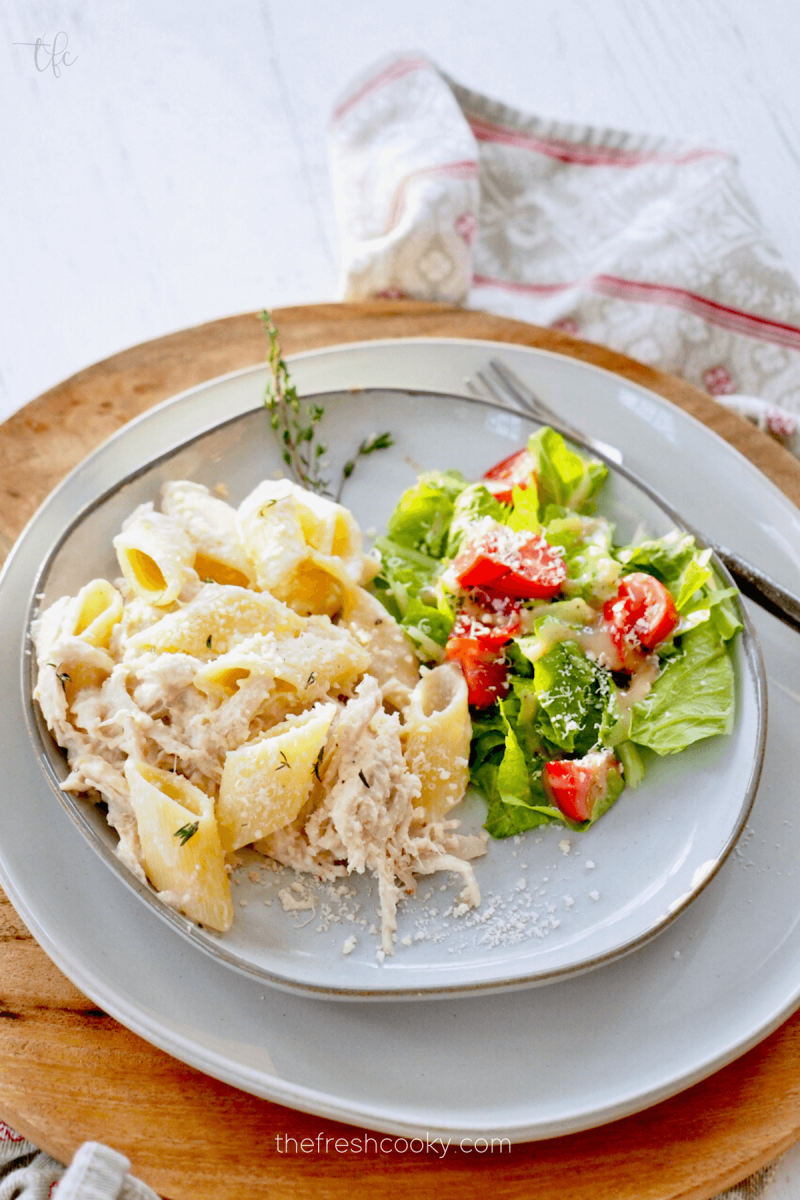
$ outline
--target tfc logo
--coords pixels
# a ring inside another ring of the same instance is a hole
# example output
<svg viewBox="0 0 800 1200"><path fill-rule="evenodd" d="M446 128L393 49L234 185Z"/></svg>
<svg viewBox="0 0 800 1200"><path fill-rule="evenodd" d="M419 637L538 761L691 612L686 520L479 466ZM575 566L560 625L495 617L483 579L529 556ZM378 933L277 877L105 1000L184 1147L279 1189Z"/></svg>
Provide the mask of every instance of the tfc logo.
<svg viewBox="0 0 800 1200"><path fill-rule="evenodd" d="M35 43L13 43L17 45L28 45L34 47L34 62L36 69L40 72L46 71L50 66L55 77L60 78L60 69L62 65L68 67L74 64L78 56L70 60L67 59L68 36L64 31L59 31L55 36L51 47L51 43L45 43L43 38L37 38ZM40 64L40 52L43 59L43 65ZM63 37L63 43L59 42Z"/></svg>

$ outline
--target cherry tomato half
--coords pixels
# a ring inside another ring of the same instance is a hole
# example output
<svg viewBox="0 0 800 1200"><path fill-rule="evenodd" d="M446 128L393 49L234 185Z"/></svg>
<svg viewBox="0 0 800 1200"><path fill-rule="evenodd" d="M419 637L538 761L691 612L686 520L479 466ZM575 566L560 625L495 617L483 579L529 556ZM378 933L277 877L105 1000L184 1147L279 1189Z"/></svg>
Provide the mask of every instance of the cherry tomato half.
<svg viewBox="0 0 800 1200"><path fill-rule="evenodd" d="M603 615L613 639L620 650L624 662L624 651L626 647L634 649L639 645L651 651L672 634L678 625L679 617L671 594L658 579L648 574L637 572L623 578L619 586L617 596L606 602L603 609Z"/></svg>
<svg viewBox="0 0 800 1200"><path fill-rule="evenodd" d="M545 539L536 534L512 531L503 525L495 524L481 529L468 538L453 564L456 577L463 588L489 588L500 595L522 598L549 598L560 592L567 575L564 559Z"/></svg>
<svg viewBox="0 0 800 1200"><path fill-rule="evenodd" d="M578 821L590 820L597 806L606 796L608 772L611 767L619 767L618 762L610 752L593 752L578 760L557 760L546 763L543 769L543 783L549 799L569 818Z"/></svg>
<svg viewBox="0 0 800 1200"><path fill-rule="evenodd" d="M469 703L476 707L488 707L507 694L509 669L501 649L518 632L520 625L519 604L507 598L490 596L487 592L475 591L466 601L458 615L446 647L446 654L449 660L459 662L467 684Z"/></svg>
<svg viewBox="0 0 800 1200"><path fill-rule="evenodd" d="M509 456L488 470L485 474L483 482L501 504L512 504L514 486L525 489L535 477L535 463L527 449L522 449Z"/></svg>
<svg viewBox="0 0 800 1200"><path fill-rule="evenodd" d="M521 625L519 603L509 598L500 598L507 607L488 610L481 606L481 601L486 598L486 594L477 590L466 597L455 621L450 637L476 638L480 641L482 648L498 650L519 632Z"/></svg>
<svg viewBox="0 0 800 1200"><path fill-rule="evenodd" d="M461 612L476 618L483 624L492 628L499 627L508 630L510 636L516 634L520 627L520 615L523 601L516 597L504 595L489 588L475 588L463 602Z"/></svg>
<svg viewBox="0 0 800 1200"><path fill-rule="evenodd" d="M447 660L459 662L468 687L468 703L479 708L489 707L507 694L509 668L499 647L493 646L487 638L456 636L451 636L446 645Z"/></svg>

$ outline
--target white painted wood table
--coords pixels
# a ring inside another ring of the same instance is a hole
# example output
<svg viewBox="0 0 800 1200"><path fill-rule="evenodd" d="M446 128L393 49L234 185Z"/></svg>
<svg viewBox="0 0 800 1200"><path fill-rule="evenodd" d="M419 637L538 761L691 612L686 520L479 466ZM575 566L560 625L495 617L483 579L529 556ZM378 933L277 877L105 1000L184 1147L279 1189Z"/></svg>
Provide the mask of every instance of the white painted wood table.
<svg viewBox="0 0 800 1200"><path fill-rule="evenodd" d="M411 48L424 52L462 83L533 114L721 144L738 155L745 184L790 269L800 278L800 71L800 3L790 0L539 0L406 0L399 6L380 0L233 0L121 0L113 5L94 0L6 0L0 8L0 420L61 379L127 346L231 313L337 297L337 237L327 165L326 124L338 92L360 71L382 56Z"/></svg>
<svg viewBox="0 0 800 1200"><path fill-rule="evenodd" d="M745 183L789 266L800 276L800 223L796 218L800 181L800 4L789 0L509 0L406 0L399 6L380 0L233 0L128 0L108 5L99 0L4 0L0 14L0 419L65 376L126 346L233 312L334 298L337 294L337 236L327 169L326 123L337 93L362 69L395 50L421 49L463 84L539 115L720 143L738 154ZM37 37L50 45L34 58ZM58 77L47 57L56 49Z"/></svg>

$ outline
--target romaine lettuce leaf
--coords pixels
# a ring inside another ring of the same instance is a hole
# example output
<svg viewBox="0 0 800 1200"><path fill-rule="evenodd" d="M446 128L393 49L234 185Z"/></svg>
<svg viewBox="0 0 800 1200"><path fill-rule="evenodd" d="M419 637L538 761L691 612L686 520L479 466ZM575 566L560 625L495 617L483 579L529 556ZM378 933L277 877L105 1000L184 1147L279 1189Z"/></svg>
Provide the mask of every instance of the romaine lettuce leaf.
<svg viewBox="0 0 800 1200"><path fill-rule="evenodd" d="M539 703L533 678L510 675L511 688L508 695L501 703L502 714L515 734L532 771L538 759L549 757L553 751L553 746L546 743L543 738L536 719L539 707Z"/></svg>
<svg viewBox="0 0 800 1200"><path fill-rule="evenodd" d="M384 537L378 537L375 541L375 547L381 555L381 571L372 584L378 597L397 620L402 620L408 612L411 602L417 599L421 590L432 585L441 567L439 560Z"/></svg>
<svg viewBox="0 0 800 1200"><path fill-rule="evenodd" d="M689 565L699 552L692 536L674 531L659 539L646 539L634 545L619 547L617 553L618 560L632 570L644 569L668 586L677 583Z"/></svg>
<svg viewBox="0 0 800 1200"><path fill-rule="evenodd" d="M570 595L603 602L615 594L622 571L612 548L613 526L603 518L588 518L574 515L552 519L544 529L544 536L551 545L563 548L567 572L567 581L563 590Z"/></svg>
<svg viewBox="0 0 800 1200"><path fill-rule="evenodd" d="M513 531L529 531L533 533L539 533L541 529L540 522L538 518L539 507L538 490L535 482L532 478L530 483L524 488L514 486L512 494L512 509L510 515L506 517L506 522Z"/></svg>
<svg viewBox="0 0 800 1200"><path fill-rule="evenodd" d="M470 523L488 517L502 524L510 514L508 508L500 503L482 483L477 483L468 486L455 498L446 546L447 557L454 558L459 552L466 530Z"/></svg>
<svg viewBox="0 0 800 1200"><path fill-rule="evenodd" d="M462 474L457 471L429 472L421 475L416 485L404 492L388 522L387 531L389 539L397 544L436 558L441 558L445 551L450 523L453 516L456 499L468 485Z"/></svg>
<svg viewBox="0 0 800 1200"><path fill-rule="evenodd" d="M643 569L660 579L670 590L682 619L681 630L686 631L708 621L719 636L726 642L743 627L734 599L738 591L726 587L710 563L711 550L700 550L691 535L675 531L660 539L649 539L636 545L618 548L615 555L624 566L635 570ZM672 653L671 641L658 648L660 656Z"/></svg>
<svg viewBox="0 0 800 1200"><path fill-rule="evenodd" d="M520 698L511 696L507 700L487 710L473 713L473 735L470 760L470 782L487 799L488 811L484 827L494 838L504 838L561 818L561 814L550 807L544 791L541 776L542 758L530 758L516 733L520 728L510 714L520 715Z"/></svg>
<svg viewBox="0 0 800 1200"><path fill-rule="evenodd" d="M539 805L530 805L509 797L494 796L488 800L488 813L484 827L493 838L500 839L520 834L526 831L543 825L568 823L559 810L547 804L546 798L542 792L543 803Z"/></svg>
<svg viewBox="0 0 800 1200"><path fill-rule="evenodd" d="M416 598L411 598L400 623L420 651L420 657L427 661L443 661L443 650L453 625L453 620L435 607L426 604Z"/></svg>
<svg viewBox="0 0 800 1200"><path fill-rule="evenodd" d="M608 474L607 468L602 462L585 458L568 447L563 437L546 425L529 438L528 449L534 460L536 472L540 518L550 505L582 512L592 511L594 498Z"/></svg>
<svg viewBox="0 0 800 1200"><path fill-rule="evenodd" d="M492 794L488 797L489 807L485 827L492 837L501 838L562 819L560 812L549 805L542 782L542 759L531 761L525 753L505 712L505 704L499 705L505 721L506 729L503 758L499 764Z"/></svg>
<svg viewBox="0 0 800 1200"><path fill-rule="evenodd" d="M522 650L517 639L513 639L504 648L505 656L510 668L512 681L520 677L530 677L533 673L533 668L532 664L525 655Z"/></svg>
<svg viewBox="0 0 800 1200"><path fill-rule="evenodd" d="M507 726L498 704L486 709L476 710L472 713L472 737L470 766L478 765L485 760L496 746L504 744Z"/></svg>
<svg viewBox="0 0 800 1200"><path fill-rule="evenodd" d="M712 571L707 565L710 553L703 553L690 561L685 570L676 583L675 603L677 611L681 613L688 608L696 592L703 588L712 577Z"/></svg>
<svg viewBox="0 0 800 1200"><path fill-rule="evenodd" d="M497 796L497 776L505 751L506 725L498 705L491 708L472 712L472 737L470 751L470 782L488 801Z"/></svg>
<svg viewBox="0 0 800 1200"><path fill-rule="evenodd" d="M640 751L634 743L626 739L615 746L615 752L623 768L625 786L635 789L643 779L645 772L645 768Z"/></svg>
<svg viewBox="0 0 800 1200"><path fill-rule="evenodd" d="M683 635L679 654L665 662L659 675L647 696L631 709L630 739L640 745L649 747L660 755L676 753L697 741L711 736L731 733L734 714L734 679L732 663L723 640L710 620Z"/></svg>
<svg viewBox="0 0 800 1200"><path fill-rule="evenodd" d="M737 589L727 588L723 589L716 573L714 577L723 596L718 596L717 591L712 590L709 599L711 606L709 619L712 626L723 641L729 641L735 634L743 629L743 623L734 597L739 594Z"/></svg>
<svg viewBox="0 0 800 1200"><path fill-rule="evenodd" d="M690 628L707 620L724 641L728 641L744 627L734 599L738 594L736 587L725 587L716 572L712 572L711 578L698 595L686 604L681 613L684 625Z"/></svg>
<svg viewBox="0 0 800 1200"><path fill-rule="evenodd" d="M620 721L620 714L614 690L609 675L588 658L575 641L565 640L556 643L534 666L534 683L540 707L537 716L538 727L545 739L569 753L581 756L603 741L608 745L607 737Z"/></svg>
<svg viewBox="0 0 800 1200"><path fill-rule="evenodd" d="M506 725L505 752L502 761L499 766L496 784L499 795L507 803L529 803L531 796L531 785L529 764L513 728L507 720Z"/></svg>

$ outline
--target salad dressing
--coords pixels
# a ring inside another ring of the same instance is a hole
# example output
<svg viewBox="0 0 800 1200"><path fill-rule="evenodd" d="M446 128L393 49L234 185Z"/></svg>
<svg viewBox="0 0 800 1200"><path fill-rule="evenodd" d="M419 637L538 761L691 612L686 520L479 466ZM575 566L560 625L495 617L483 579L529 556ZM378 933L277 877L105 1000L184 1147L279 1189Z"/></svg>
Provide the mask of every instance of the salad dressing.
<svg viewBox="0 0 800 1200"><path fill-rule="evenodd" d="M657 656L653 655L646 659L640 668L632 674L630 683L627 689L617 691L617 702L623 713L629 712L631 708L645 698L659 674L660 665Z"/></svg>

